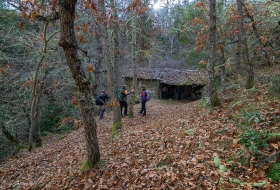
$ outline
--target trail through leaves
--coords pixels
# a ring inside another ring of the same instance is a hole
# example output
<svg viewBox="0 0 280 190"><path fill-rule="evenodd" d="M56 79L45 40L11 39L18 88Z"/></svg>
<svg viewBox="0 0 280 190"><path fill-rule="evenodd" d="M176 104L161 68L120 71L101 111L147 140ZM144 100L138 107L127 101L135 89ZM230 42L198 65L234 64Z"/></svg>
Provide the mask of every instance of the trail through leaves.
<svg viewBox="0 0 280 190"><path fill-rule="evenodd" d="M135 105L134 110L135 115L134 119L123 118L123 127L115 138L111 138L111 123L112 117L111 113L106 113L104 119L97 121L101 158L100 162L95 168L83 174L80 169L85 158L85 150L84 131L82 127L74 131L62 140L50 140L42 147L30 152L24 151L15 158L10 159L0 165L0 189L217 189L221 188L228 189L253 189L252 183L258 182L269 181L262 170L254 172L252 168L247 168L234 161L237 150L241 147L238 143L237 128L230 120L232 114L228 109L228 103L225 102L222 106L215 110L205 110L201 108L198 101L194 102L164 101L153 100L147 103L147 116L143 117L137 113L140 109L140 105ZM218 157L226 169L223 173L213 163L214 157ZM241 185L229 180L237 179L245 184ZM268 182L267 189L274 187Z"/></svg>

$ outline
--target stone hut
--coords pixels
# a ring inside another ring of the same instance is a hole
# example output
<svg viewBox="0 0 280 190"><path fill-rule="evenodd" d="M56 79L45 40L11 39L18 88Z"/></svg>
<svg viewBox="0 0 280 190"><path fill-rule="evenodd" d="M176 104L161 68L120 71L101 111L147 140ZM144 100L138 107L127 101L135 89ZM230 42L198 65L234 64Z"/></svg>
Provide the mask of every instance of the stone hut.
<svg viewBox="0 0 280 190"><path fill-rule="evenodd" d="M137 68L137 86L139 87L136 91L136 95L141 93L138 93L141 85L145 85L146 89L152 90L153 98L162 98L162 89L167 86L168 90L168 99L177 99L179 87L182 87L184 91L182 95L182 99L186 99L190 98L191 99L194 94L199 90L206 86L207 82L207 75L206 71L194 70L181 70L169 68ZM132 89L133 78L133 74L132 69L126 73L121 77L125 78L125 82L128 87L128 89ZM172 98L172 92L174 92Z"/></svg>

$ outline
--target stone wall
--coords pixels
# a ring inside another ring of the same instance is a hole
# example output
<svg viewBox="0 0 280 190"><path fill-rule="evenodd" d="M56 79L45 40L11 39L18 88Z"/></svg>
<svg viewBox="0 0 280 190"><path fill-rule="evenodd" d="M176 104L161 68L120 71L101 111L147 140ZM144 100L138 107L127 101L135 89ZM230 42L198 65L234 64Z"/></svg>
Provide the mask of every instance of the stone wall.
<svg viewBox="0 0 280 190"><path fill-rule="evenodd" d="M152 93L152 98L160 98L159 89L159 82L156 80L150 80L138 79L137 82L137 88L133 90L135 90L136 100L139 100L140 98L140 89L142 85L144 85L146 90L150 90ZM125 82L125 83L127 86L128 91L130 91L132 88L133 80L131 79L127 79L126 77Z"/></svg>

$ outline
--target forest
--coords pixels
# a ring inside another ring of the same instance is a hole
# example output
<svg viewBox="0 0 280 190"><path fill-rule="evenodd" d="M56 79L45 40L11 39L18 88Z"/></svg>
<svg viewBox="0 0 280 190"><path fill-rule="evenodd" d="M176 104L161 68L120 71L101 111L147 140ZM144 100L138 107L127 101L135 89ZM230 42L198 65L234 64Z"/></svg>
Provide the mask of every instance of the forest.
<svg viewBox="0 0 280 190"><path fill-rule="evenodd" d="M256 1L242 0L46 0L0 0L0 189L169 189L262 189L275 190L280 189L280 21L280 2L276 0L262 0ZM145 87L152 92L152 98L146 104L147 114L142 114L140 95L143 84L150 84ZM124 85L128 86L127 107L128 115L123 117L120 107L121 102L119 92ZM109 94L103 119L99 115L102 109L95 101L104 90ZM174 88L173 98L164 98L161 94L161 89L166 86ZM183 86L185 90L182 99L178 97L179 89Z"/></svg>

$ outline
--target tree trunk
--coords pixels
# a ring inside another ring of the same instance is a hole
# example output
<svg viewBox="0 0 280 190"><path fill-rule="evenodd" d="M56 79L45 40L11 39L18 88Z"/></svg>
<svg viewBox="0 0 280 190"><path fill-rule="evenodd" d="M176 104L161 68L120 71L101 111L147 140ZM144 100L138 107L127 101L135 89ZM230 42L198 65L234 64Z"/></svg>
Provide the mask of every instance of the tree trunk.
<svg viewBox="0 0 280 190"><path fill-rule="evenodd" d="M85 135L87 154L87 160L90 167L96 163L100 160L100 156L98 140L97 135L97 127L96 122L94 118L94 105L91 99L90 90L90 84L86 77L85 71L83 70L81 60L79 59L77 51L78 47L75 35L74 25L76 0L59 0L59 6L60 28L60 36L59 45L63 48L67 63L69 67L73 77L75 81L78 92L79 104L83 121L85 131Z"/></svg>
<svg viewBox="0 0 280 190"><path fill-rule="evenodd" d="M47 53L47 49L49 41L51 40L54 35L58 33L58 31L53 33L47 38L47 29L49 25L49 21L45 21L45 25L43 35L44 44L43 53L38 63L37 64L34 76L34 79L32 91L32 96L31 113L31 117L29 133L29 150L31 150L33 145L33 141L35 141L35 147L43 146L42 145L42 143L40 131L40 115L41 111L40 106L40 102L44 85L43 86L44 82L41 86L38 85L39 81L38 76L39 78L39 72L40 68L42 65ZM47 77L48 71L46 70L42 82Z"/></svg>
<svg viewBox="0 0 280 190"><path fill-rule="evenodd" d="M253 87L254 85L254 76L253 65L251 61L250 62L249 52L248 48L247 39L245 35L244 26L244 18L242 6L242 0L236 0L237 2L237 6L238 14L239 14L241 18L239 22L239 30L241 38L242 55L243 55L245 60L247 64L247 69L246 67L247 73L247 87L248 89Z"/></svg>
<svg viewBox="0 0 280 190"><path fill-rule="evenodd" d="M150 58L149 54L146 54L147 51L150 51L151 45L151 43L149 39L153 38L153 29L154 25L153 25L151 17L150 18L151 13L149 11L151 10L149 9L144 13L140 15L139 14L138 21L140 22L139 25L142 25L138 27L138 29L140 34L141 35L137 36L137 45L140 47L138 48L142 51L138 51L138 59L138 63L137 65L141 67L149 67ZM149 6L150 4L150 0L144 0L142 6L145 7Z"/></svg>
<svg viewBox="0 0 280 190"><path fill-rule="evenodd" d="M210 45L209 43L210 48L210 52L209 50L210 55L208 65L207 72L208 70L208 93L210 100L211 106L214 107L220 105L219 97L218 96L216 90L214 79L214 71L216 60L217 53L216 46L216 0L210 0L209 7L210 5L210 16L209 14L210 20L209 39Z"/></svg>
<svg viewBox="0 0 280 190"><path fill-rule="evenodd" d="M42 143L40 135L40 125L39 127L40 113L39 102L41 94L40 93L38 90L38 80L39 70L45 58L47 50L48 42L46 32L47 34L47 30L49 23L45 21L45 25L43 34L44 42L44 46L43 53L41 58L37 64L35 72L33 85L32 94L31 114L31 124L29 132L29 150L32 150L33 146L33 143L34 139L36 143L35 147L43 146L42 145Z"/></svg>
<svg viewBox="0 0 280 190"><path fill-rule="evenodd" d="M268 55L267 50L266 52L263 46L263 44L261 40L261 37L257 29L256 23L255 23L253 15L251 15L245 5L242 1L243 0L240 0L248 18L250 19L252 24L252 28L257 39L259 43L261 52L264 56L265 57L265 61L268 66L272 66L272 62L271 64L270 59Z"/></svg>
<svg viewBox="0 0 280 190"><path fill-rule="evenodd" d="M114 104L114 105L118 105L118 98L117 100L118 95L118 91L119 87L118 88L119 74L119 63L120 59L119 44L119 26L118 22L119 22L118 18L118 14L115 6L115 2L114 0L110 0L111 7L113 8L113 43L114 41L113 48L114 55L113 58L113 66L112 64L113 72L113 81L114 79L113 87L113 91L112 98L115 103ZM121 122L121 113L119 107L115 106L113 108L113 126L115 126L117 128L121 127L122 123Z"/></svg>
<svg viewBox="0 0 280 190"><path fill-rule="evenodd" d="M132 37L131 52L132 62L133 76L133 80L132 89L134 89L136 90L137 81L137 77L136 68L137 70L136 59L137 54L136 51L136 15L133 15L132 21ZM130 99L129 111L129 115L132 119L133 117L133 109L135 102L135 96L133 93Z"/></svg>
<svg viewBox="0 0 280 190"><path fill-rule="evenodd" d="M98 34L96 35L95 36L97 46L96 48L97 56L95 65L94 80L93 91L97 93L93 95L98 95L104 88L105 84L106 86L107 77L105 72L103 71L106 69L104 65L103 58L102 53L103 55L103 47L101 33L101 29L97 22L95 29L96 30Z"/></svg>
<svg viewBox="0 0 280 190"><path fill-rule="evenodd" d="M242 50L241 39L241 35L239 32L238 37L237 44L236 59L236 63L235 67L236 71L236 74L240 73L241 69L240 71L241 61L241 54Z"/></svg>
<svg viewBox="0 0 280 190"><path fill-rule="evenodd" d="M221 54L221 62L222 62L220 66L220 76L222 91L225 91L225 65L226 59L225 61L224 47L222 47Z"/></svg>
<svg viewBox="0 0 280 190"><path fill-rule="evenodd" d="M121 121L121 117L120 110L118 105L118 101L117 96L118 98L118 58L117 60L118 54L118 49L115 47L119 45L115 43L113 43L113 50L114 54L113 61L112 59L113 64L111 63L110 56L109 42L108 31L108 25L105 6L105 1L101 0L99 0L98 3L100 9L101 15L99 20L102 20L102 25L101 29L102 33L102 37L104 61L107 69L108 77L108 85L113 107L113 128L121 128L122 124ZM112 34L113 38L117 38L116 34L114 29ZM117 27L115 21L112 21L114 28ZM114 9L114 2L110 1L111 5ZM114 11L113 9L113 16L114 17Z"/></svg>
<svg viewBox="0 0 280 190"><path fill-rule="evenodd" d="M0 113L0 122L1 130L4 135L7 139L13 143L18 147L20 147L20 142L7 130L4 124L3 117L2 118L2 113Z"/></svg>

